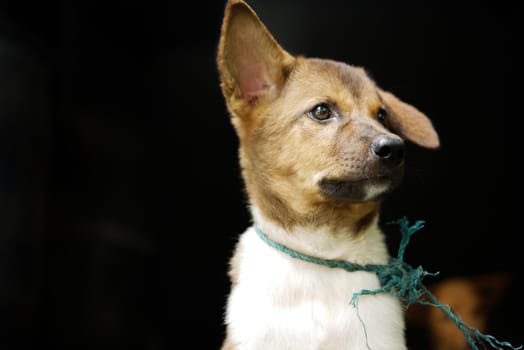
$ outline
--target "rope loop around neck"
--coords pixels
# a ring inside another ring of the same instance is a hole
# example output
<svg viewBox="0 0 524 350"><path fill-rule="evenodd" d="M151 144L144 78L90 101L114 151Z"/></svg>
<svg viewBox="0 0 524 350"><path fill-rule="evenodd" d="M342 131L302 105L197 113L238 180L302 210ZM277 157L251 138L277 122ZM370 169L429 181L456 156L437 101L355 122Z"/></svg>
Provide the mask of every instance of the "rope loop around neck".
<svg viewBox="0 0 524 350"><path fill-rule="evenodd" d="M258 236L268 245L294 258L311 263L332 268L339 268L348 272L365 271L375 273L380 283L381 287L375 290L362 290L353 294L350 304L357 309L357 315L363 327L367 346L370 350L365 325L358 312L358 299L365 295L375 295L383 293L389 293L397 297L406 308L415 303L426 305L438 308L449 318L453 321L466 339L473 350L485 349L487 345L497 350L509 349L514 350L521 350L523 345L516 347L508 342L503 342L490 335L486 335L462 321L458 315L454 313L448 305L440 303L422 282L426 275L434 276L439 273L429 273L420 266L414 268L404 261L404 253L412 235L424 227L424 221L419 220L411 225L406 217L389 223L400 225L401 237L397 258L391 258L387 265L375 264L360 264L342 260L331 260L310 256L289 248L271 239L255 224L253 226Z"/></svg>

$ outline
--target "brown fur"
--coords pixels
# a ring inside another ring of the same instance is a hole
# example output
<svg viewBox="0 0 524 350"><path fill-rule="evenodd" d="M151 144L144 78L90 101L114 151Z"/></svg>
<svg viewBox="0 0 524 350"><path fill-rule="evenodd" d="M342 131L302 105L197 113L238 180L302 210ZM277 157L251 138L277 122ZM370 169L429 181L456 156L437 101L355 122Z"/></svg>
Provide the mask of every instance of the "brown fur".
<svg viewBox="0 0 524 350"><path fill-rule="evenodd" d="M370 155L370 143L379 135L406 139L425 147L436 148L439 144L438 137L427 117L415 108L401 101L390 93L380 90L362 68L326 59L317 59L291 55L280 46L250 7L241 0L230 0L226 6L217 56L222 91L235 129L239 139L239 159L249 203L259 208L264 216L288 230L298 226L324 227L333 232L355 235L364 232L378 215L381 197L363 202L332 198L319 189L319 180L341 180L353 183L389 175L388 171ZM328 103L337 112L337 123L319 123L307 117L309 111L320 103ZM234 287L236 281L240 252L236 251L231 263L230 276ZM388 118L384 125L376 117L380 109L388 110ZM314 177L321 171L321 178Z"/></svg>
<svg viewBox="0 0 524 350"><path fill-rule="evenodd" d="M332 176L344 176L351 171L355 177L366 177L363 156L366 152L367 143L357 141L363 138L368 142L377 133L372 127L364 128L358 120L369 119L364 123L373 123L375 128L379 128L378 122L369 120L385 102L397 118L389 121L400 133L418 143L430 147L438 147L438 139L428 119L413 107L402 102L389 93L379 90L363 69L328 60L293 57L281 48L255 14L244 2L234 0L227 4L219 47L218 64L222 79L221 86L236 130L240 140L240 161L250 202L258 204L265 215L287 228L305 224L342 226L359 229L362 223L361 218L377 214L378 203L351 204L343 205L327 200L303 177L313 171L339 164L338 168L333 170ZM348 118L340 128L325 131L326 127L300 117L316 104L325 100L333 102ZM257 62L254 68L244 68L249 60ZM260 76L256 82L246 82L250 76ZM251 90L252 83L258 86Z"/></svg>

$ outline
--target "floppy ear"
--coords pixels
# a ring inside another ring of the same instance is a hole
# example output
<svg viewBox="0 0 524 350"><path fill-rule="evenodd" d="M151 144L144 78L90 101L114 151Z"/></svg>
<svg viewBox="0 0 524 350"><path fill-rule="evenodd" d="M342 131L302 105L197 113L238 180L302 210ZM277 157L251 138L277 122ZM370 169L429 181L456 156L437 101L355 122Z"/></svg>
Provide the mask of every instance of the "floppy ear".
<svg viewBox="0 0 524 350"><path fill-rule="evenodd" d="M433 149L438 148L440 144L439 138L430 120L421 112L414 107L400 100L390 92L380 91L380 95L387 106L390 113L388 114L389 128L403 138L407 139L420 146Z"/></svg>
<svg viewBox="0 0 524 350"><path fill-rule="evenodd" d="M222 91L231 109L235 110L239 108L252 107L262 99L275 97L283 84L294 58L282 49L252 9L244 2L240 0L230 0L226 7L219 44L217 61L221 80Z"/></svg>

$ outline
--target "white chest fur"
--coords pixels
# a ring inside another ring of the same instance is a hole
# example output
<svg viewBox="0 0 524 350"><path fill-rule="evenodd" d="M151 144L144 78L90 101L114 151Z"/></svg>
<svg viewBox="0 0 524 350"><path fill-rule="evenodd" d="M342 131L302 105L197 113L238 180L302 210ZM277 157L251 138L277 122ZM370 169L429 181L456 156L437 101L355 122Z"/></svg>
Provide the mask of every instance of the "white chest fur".
<svg viewBox="0 0 524 350"><path fill-rule="evenodd" d="M230 338L236 349L249 350L318 350L342 349L353 350L380 350L405 350L403 314L398 300L389 294L359 297L358 310L350 304L352 294L364 289L373 290L379 288L377 277L369 272L348 272L300 261L270 247L258 237L253 228L249 228L241 237L237 251L237 281L229 296L226 319ZM353 255L358 263L385 263L388 257L382 233L375 227L358 242L345 242L336 248L349 252L348 257Z"/></svg>

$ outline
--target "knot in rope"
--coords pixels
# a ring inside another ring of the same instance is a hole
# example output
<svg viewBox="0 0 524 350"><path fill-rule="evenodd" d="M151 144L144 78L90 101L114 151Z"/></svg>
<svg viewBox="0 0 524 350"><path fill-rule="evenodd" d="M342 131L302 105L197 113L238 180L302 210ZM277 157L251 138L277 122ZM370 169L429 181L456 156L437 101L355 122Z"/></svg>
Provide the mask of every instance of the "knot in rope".
<svg viewBox="0 0 524 350"><path fill-rule="evenodd" d="M376 272L383 289L394 292L405 305L411 305L420 299L424 292L422 281L426 275L430 274L420 266L415 268L397 259L393 258L388 265Z"/></svg>
<svg viewBox="0 0 524 350"><path fill-rule="evenodd" d="M391 258L387 265L376 265L372 264L364 265L365 270L375 272L382 287L376 290L363 290L353 294L351 302L355 307L358 298L362 295L373 295L386 292L392 293L399 298L405 307L419 301L426 292L426 288L422 283L423 278L428 275L435 275L439 273L430 273L424 270L421 266L414 268L403 261L406 248L412 235L424 226L424 221L416 221L413 225L409 225L408 219L405 217L390 223L395 223L400 225L402 235L397 258Z"/></svg>
<svg viewBox="0 0 524 350"><path fill-rule="evenodd" d="M328 260L307 255L296 251L276 242L271 239L254 224L254 228L259 237L270 246L297 259L331 268L339 268L351 272L360 271L375 272L381 286L375 290L362 290L353 294L350 302L357 310L357 315L362 325L366 340L366 347L371 350L368 343L366 328L364 322L360 317L357 306L359 297L365 295L374 295L382 293L389 293L398 298L403 304L405 308L414 303L419 303L440 309L459 329L473 350L480 350L479 345L484 350L488 346L498 350L503 350L507 348L514 350L522 349L522 346L516 347L508 342L500 341L490 335L484 334L462 321L460 317L451 310L450 306L440 303L436 298L422 282L425 276L430 275L434 276L438 274L425 271L421 266L415 268L404 262L404 253L412 235L424 226L424 221L417 221L411 226L406 216L390 223L399 224L402 235L397 258L391 258L387 265L373 264L367 264L363 265L343 260Z"/></svg>

